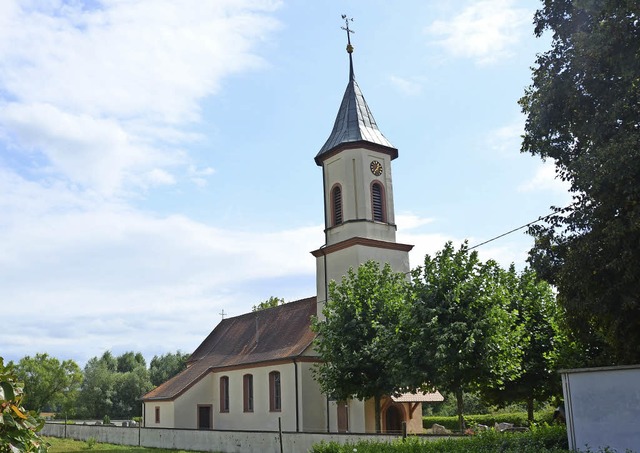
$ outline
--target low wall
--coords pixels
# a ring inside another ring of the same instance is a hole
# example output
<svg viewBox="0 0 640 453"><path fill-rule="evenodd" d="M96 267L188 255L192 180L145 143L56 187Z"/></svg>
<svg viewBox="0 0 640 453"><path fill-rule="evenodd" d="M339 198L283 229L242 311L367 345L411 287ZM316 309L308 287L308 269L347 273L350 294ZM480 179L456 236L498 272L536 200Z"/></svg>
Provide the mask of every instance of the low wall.
<svg viewBox="0 0 640 453"><path fill-rule="evenodd" d="M288 453L308 452L313 445L322 442L354 443L363 440L373 440L387 442L397 439L398 435L366 434L308 433L282 432L282 451L280 446L280 436L278 432L189 430L183 429L147 428L131 428L114 426L74 425L66 425L58 423L46 423L40 434L47 436L84 440L93 438L97 441L123 445L143 446L145 447L231 453L280 453L281 451ZM430 436L425 439L434 440L441 436Z"/></svg>

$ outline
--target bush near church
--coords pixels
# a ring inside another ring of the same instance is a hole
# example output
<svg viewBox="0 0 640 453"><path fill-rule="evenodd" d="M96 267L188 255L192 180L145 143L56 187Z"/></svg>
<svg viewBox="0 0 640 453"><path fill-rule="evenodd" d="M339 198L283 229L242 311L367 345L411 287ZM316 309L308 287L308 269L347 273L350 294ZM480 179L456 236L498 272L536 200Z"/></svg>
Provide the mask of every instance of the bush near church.
<svg viewBox="0 0 640 453"><path fill-rule="evenodd" d="M475 436L451 438L434 441L425 440L419 437L410 437L404 440L400 439L390 442L363 441L355 443L339 444L334 442L317 444L311 449L312 453L457 453L480 453L491 452L514 453L569 453L565 426L547 427L535 428L531 432L517 433L500 433L492 430L481 433Z"/></svg>
<svg viewBox="0 0 640 453"><path fill-rule="evenodd" d="M465 415L466 426L471 427L480 424L492 427L497 423L507 422L519 427L529 426L526 412L514 412L512 413L480 414L474 415ZM427 429L431 428L434 423L441 425L450 430L454 431L459 430L458 416L425 416L423 419L423 427ZM553 416L553 410L542 411L536 414L536 422L551 424Z"/></svg>

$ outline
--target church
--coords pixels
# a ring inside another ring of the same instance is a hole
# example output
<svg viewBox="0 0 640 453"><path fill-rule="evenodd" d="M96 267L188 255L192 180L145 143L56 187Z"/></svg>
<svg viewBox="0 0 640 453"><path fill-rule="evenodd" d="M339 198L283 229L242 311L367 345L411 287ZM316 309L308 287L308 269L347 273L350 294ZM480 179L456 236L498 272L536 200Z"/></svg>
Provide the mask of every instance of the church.
<svg viewBox="0 0 640 453"><path fill-rule="evenodd" d="M315 162L322 170L325 228L324 245L311 252L316 259L316 296L222 320L192 354L184 371L143 396L144 427L259 431L278 430L297 432L342 432L375 433L375 412L373 400L334 401L320 391L319 384L314 380L313 366L320 361L314 350L315 333L310 329L313 316L321 318L330 280L340 281L347 271L369 260L390 264L395 272L409 273L409 252L413 246L396 242L391 162L398 157L398 151L380 131L355 79L351 44L347 25L349 68L349 80L330 135L315 157ZM387 397L382 400L381 423L383 432L398 433L405 422L409 433L422 433L422 403L442 401L442 396L436 392L429 394L408 394Z"/></svg>

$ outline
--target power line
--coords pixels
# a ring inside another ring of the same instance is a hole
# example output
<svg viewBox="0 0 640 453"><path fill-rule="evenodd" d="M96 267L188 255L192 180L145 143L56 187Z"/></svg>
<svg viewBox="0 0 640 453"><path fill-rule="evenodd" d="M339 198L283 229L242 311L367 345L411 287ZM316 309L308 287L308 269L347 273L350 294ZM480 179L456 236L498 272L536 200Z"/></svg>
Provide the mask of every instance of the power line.
<svg viewBox="0 0 640 453"><path fill-rule="evenodd" d="M468 248L468 250L474 249L491 242L520 230L527 227L531 225L545 220L555 214L554 212L543 217L539 217L538 219L521 226L499 235L488 240Z"/></svg>

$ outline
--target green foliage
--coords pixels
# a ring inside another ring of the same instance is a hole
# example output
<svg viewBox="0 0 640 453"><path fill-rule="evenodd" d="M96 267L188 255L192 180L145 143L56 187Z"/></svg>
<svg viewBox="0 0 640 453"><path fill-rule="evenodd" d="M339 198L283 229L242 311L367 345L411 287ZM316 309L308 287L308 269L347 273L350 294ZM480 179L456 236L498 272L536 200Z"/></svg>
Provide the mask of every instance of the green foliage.
<svg viewBox="0 0 640 453"><path fill-rule="evenodd" d="M19 380L24 383L25 395L24 404L26 408L40 412L46 409L73 415L76 401L82 380L82 372L78 365L72 360L67 360L60 362L57 358L51 357L45 353L39 353L33 357L27 356L21 359L15 367L15 372Z"/></svg>
<svg viewBox="0 0 640 453"><path fill-rule="evenodd" d="M258 304L253 306L252 309L253 312L265 309L270 308L276 307L285 303L285 301L283 298L279 298L272 296L270 298Z"/></svg>
<svg viewBox="0 0 640 453"><path fill-rule="evenodd" d="M463 392L463 413L468 414L488 414L491 410L491 405L484 401L478 392ZM452 393L442 391L444 392L440 392L444 398L443 402L423 406L432 407L429 415L438 416L452 416L457 415L457 408L456 395Z"/></svg>
<svg viewBox="0 0 640 453"><path fill-rule="evenodd" d="M3 358L0 356L0 453L33 452L42 453L47 452L47 444L37 434L45 422L33 411L27 412L22 406L22 402L25 396L22 384L18 382L15 372L10 365L5 368Z"/></svg>
<svg viewBox="0 0 640 453"><path fill-rule="evenodd" d="M456 251L450 241L433 258L427 255L422 266L413 271L413 286L414 300L411 306L411 315L405 324L410 340L408 370L415 386L429 384L456 395L460 428L464 431L463 402L463 393L477 390L483 387L501 388L507 380L519 377L522 352L517 346L524 334L522 326L517 324L517 313L509 306L510 296L505 281L505 272L494 262L481 263L475 251L470 253L466 242Z"/></svg>
<svg viewBox="0 0 640 453"><path fill-rule="evenodd" d="M487 453L492 452L515 453L569 453L565 427L545 427L522 433L498 433L494 431L487 431L471 437L445 439L434 441L417 437L409 437L405 440L397 440L389 442L363 441L355 443L339 444L334 442L317 444L312 447L311 452L316 453L432 453Z"/></svg>
<svg viewBox="0 0 640 453"><path fill-rule="evenodd" d="M153 357L150 363L149 373L151 382L153 386L157 386L168 380L182 371L186 368L186 362L190 355L177 350L177 353L169 353Z"/></svg>
<svg viewBox="0 0 640 453"><path fill-rule="evenodd" d="M129 418L141 415L141 406L139 398L153 388L142 355L129 352L123 354L116 359L108 350L100 358L94 357L87 362L84 371L84 378L79 397L79 413L81 417L100 418L106 414L115 417Z"/></svg>
<svg viewBox="0 0 640 453"><path fill-rule="evenodd" d="M509 413L505 412L498 413L484 414L465 415L466 424L471 427L480 424L492 427L497 423L505 422L512 423L516 426L525 427L530 425L527 412L520 412ZM454 431L459 431L459 424L457 416L427 416L423 418L423 427L427 429L432 427L434 423L444 426L448 429ZM541 423L552 424L553 410L546 410L534 413L534 422Z"/></svg>
<svg viewBox="0 0 640 453"><path fill-rule="evenodd" d="M533 421L534 401L547 401L552 395L561 393L560 377L557 373L560 350L565 342L563 333L560 327L560 315L553 291L549 284L538 279L534 271L527 268L518 274L513 266L504 274L504 284L509 296L508 309L516 314L516 324L523 330L517 346L523 353L519 366L521 372L515 379L506 379L501 387L484 387L484 397L489 401L500 406L520 402L526 403L530 421Z"/></svg>
<svg viewBox="0 0 640 453"><path fill-rule="evenodd" d="M93 437L89 437L86 441L86 448L90 450L94 448L96 446L97 442L97 440Z"/></svg>
<svg viewBox="0 0 640 453"><path fill-rule="evenodd" d="M141 368L146 368L146 362L144 358L141 353L134 353L133 351L129 351L117 357L116 361L117 363L117 372L122 373L132 372L136 369Z"/></svg>
<svg viewBox="0 0 640 453"><path fill-rule="evenodd" d="M380 400L382 396L396 393L402 384L402 358L399 352L407 341L400 327L406 304L408 283L403 273L393 273L388 263L381 269L378 263L369 260L355 271L351 268L340 284L332 281L329 286L329 298L323 310L324 320L315 320L313 328L318 334L316 341L316 350L322 361L314 371L323 392L338 400L374 398L376 411L376 430L380 431Z"/></svg>
<svg viewBox="0 0 640 453"><path fill-rule="evenodd" d="M573 195L573 202L567 208L554 208L554 213L545 224L532 227L530 231L536 241L529 260L538 273L557 288L559 301L565 308L572 339L582 344L575 348L581 365L604 365L640 362L640 268L640 128L640 3L636 0L564 1L545 1L534 20L536 36L550 31L552 38L551 49L538 56L532 83L519 103L527 116L522 151L555 161L557 176L567 182Z"/></svg>

